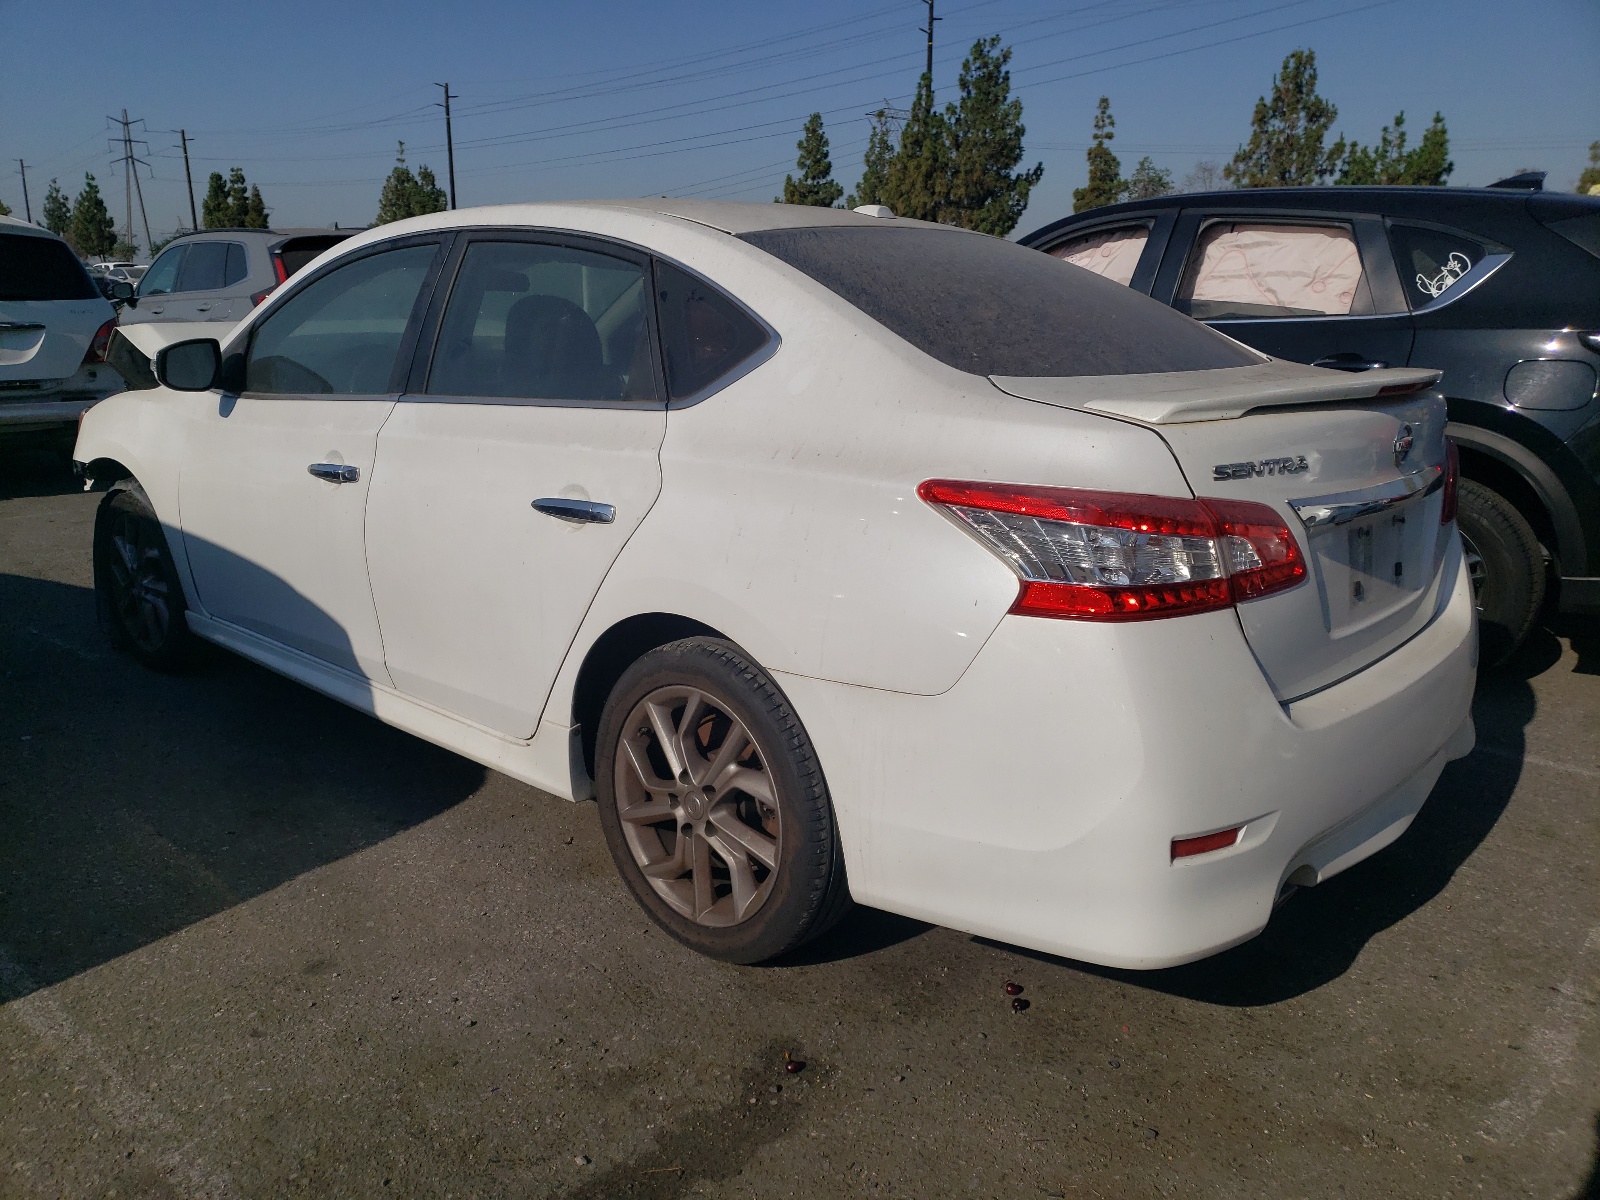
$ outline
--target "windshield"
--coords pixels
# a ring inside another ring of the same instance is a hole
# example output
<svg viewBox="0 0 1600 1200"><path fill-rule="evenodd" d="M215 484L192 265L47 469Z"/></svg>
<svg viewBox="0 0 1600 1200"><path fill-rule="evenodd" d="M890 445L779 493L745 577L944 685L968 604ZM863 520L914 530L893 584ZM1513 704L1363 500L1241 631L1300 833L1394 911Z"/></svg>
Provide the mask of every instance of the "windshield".
<svg viewBox="0 0 1600 1200"><path fill-rule="evenodd" d="M54 238L29 234L0 234L0 301L49 301L99 299L100 292L83 266L65 243Z"/></svg>
<svg viewBox="0 0 1600 1200"><path fill-rule="evenodd" d="M842 227L767 230L743 234L741 238L802 271L939 362L974 374L1021 377L1099 376L1201 370L1253 365L1264 360L1235 342L1145 296L1057 258L994 237L950 229L890 225L884 228Z"/></svg>

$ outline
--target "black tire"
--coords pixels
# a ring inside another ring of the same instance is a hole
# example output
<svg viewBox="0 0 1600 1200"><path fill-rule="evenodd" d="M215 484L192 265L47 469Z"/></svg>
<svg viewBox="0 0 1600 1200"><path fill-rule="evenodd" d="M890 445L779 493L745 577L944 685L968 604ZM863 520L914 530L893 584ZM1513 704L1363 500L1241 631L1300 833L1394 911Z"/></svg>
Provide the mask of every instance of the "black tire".
<svg viewBox="0 0 1600 1200"><path fill-rule="evenodd" d="M141 486L130 481L115 485L102 500L96 515L93 550L97 616L112 645L153 669L168 673L190 665L198 641L188 628L183 590L161 525Z"/></svg>
<svg viewBox="0 0 1600 1200"><path fill-rule="evenodd" d="M1532 628L1544 598L1547 571L1536 533L1518 511L1503 496L1472 480L1464 479L1459 482L1458 522L1477 601L1480 633L1480 663L1490 669L1504 664L1518 649Z"/></svg>
<svg viewBox="0 0 1600 1200"><path fill-rule="evenodd" d="M726 640L695 637L671 643L645 654L622 675L605 704L596 741L596 788L605 837L619 873L639 904L667 933L696 951L724 961L749 964L776 958L829 930L851 908L843 856L826 782L811 742L789 702L767 673ZM688 767L674 779L664 740L647 714L653 705ZM742 889L735 886L730 846L739 853ZM705 865L706 892L700 892L691 863ZM749 741L740 751L735 732ZM743 847L756 843L764 848L745 853ZM769 869L761 860L762 853L775 861ZM641 816L647 807L660 819Z"/></svg>

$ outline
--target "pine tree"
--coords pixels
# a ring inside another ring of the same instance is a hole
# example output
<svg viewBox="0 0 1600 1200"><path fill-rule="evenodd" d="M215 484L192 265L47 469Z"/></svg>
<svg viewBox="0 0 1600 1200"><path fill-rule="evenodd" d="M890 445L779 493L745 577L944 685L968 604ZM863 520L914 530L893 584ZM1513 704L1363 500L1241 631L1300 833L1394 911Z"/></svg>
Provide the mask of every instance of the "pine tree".
<svg viewBox="0 0 1600 1200"><path fill-rule="evenodd" d="M228 200L229 226L235 228L245 227L249 214L249 195L245 175L241 168L235 167L230 169L228 181Z"/></svg>
<svg viewBox="0 0 1600 1200"><path fill-rule="evenodd" d="M6 203L2 200L0 200L0 216L10 216L12 211Z"/></svg>
<svg viewBox="0 0 1600 1200"><path fill-rule="evenodd" d="M1151 158L1145 155L1139 162L1129 179L1124 198L1131 200L1143 200L1170 194L1175 191L1171 170L1156 167Z"/></svg>
<svg viewBox="0 0 1600 1200"><path fill-rule="evenodd" d="M86 172L84 189L75 198L67 239L82 257L103 257L110 254L117 242L114 223L104 202L94 176Z"/></svg>
<svg viewBox="0 0 1600 1200"><path fill-rule="evenodd" d="M897 216L930 221L943 221L949 208L951 184L950 139L947 118L934 108L931 76L925 73L920 78L914 102L901 131L898 149L889 165L882 192L882 202L891 207Z"/></svg>
<svg viewBox="0 0 1600 1200"><path fill-rule="evenodd" d="M56 179L52 179L48 187L43 206L43 218L45 227L58 236L65 236L70 228L72 216L71 206Z"/></svg>
<svg viewBox="0 0 1600 1200"><path fill-rule="evenodd" d="M404 143L400 141L397 156L397 164L384 183L380 198L379 209L373 223L381 224L444 210L446 206L446 194L437 184L434 174L426 165L420 167L415 176L405 164Z"/></svg>
<svg viewBox="0 0 1600 1200"><path fill-rule="evenodd" d="M1251 140L1239 149L1222 174L1237 187L1303 186L1318 183L1333 174L1338 165L1333 151L1324 148L1325 136L1337 117L1337 107L1316 93L1317 73L1313 49L1291 51L1272 80L1271 99L1260 97L1253 112Z"/></svg>
<svg viewBox="0 0 1600 1200"><path fill-rule="evenodd" d="M896 152L894 119L887 107L876 111L871 118L872 126L863 160L863 173L854 193L845 199L845 207L851 209L863 205L881 203L889 171Z"/></svg>
<svg viewBox="0 0 1600 1200"><path fill-rule="evenodd" d="M1581 174L1575 186L1575 191L1584 194L1600 194L1600 167L1600 141L1590 143L1588 152L1589 164Z"/></svg>
<svg viewBox="0 0 1600 1200"><path fill-rule="evenodd" d="M231 209L227 185L223 175L217 172L211 172L202 207L202 223L204 228L209 229L230 227L231 222Z"/></svg>
<svg viewBox="0 0 1600 1200"><path fill-rule="evenodd" d="M1109 97L1101 96L1097 105L1091 145L1086 154L1088 169L1088 181L1085 187L1073 191L1074 212L1082 212L1089 209L1118 202L1129 185L1120 175L1120 161L1110 149L1108 144L1114 137L1114 118L1110 112Z"/></svg>
<svg viewBox="0 0 1600 1200"><path fill-rule="evenodd" d="M1448 134L1441 114L1437 113L1418 146L1408 152L1403 110L1395 118L1393 127L1385 126L1381 131L1379 140L1372 148L1340 138L1333 148L1333 157L1340 165L1336 185L1401 185L1442 186L1454 167L1448 156Z"/></svg>
<svg viewBox="0 0 1600 1200"><path fill-rule="evenodd" d="M258 187L251 184L244 219L242 223L245 228L265 229L269 228L269 215Z"/></svg>
<svg viewBox="0 0 1600 1200"><path fill-rule="evenodd" d="M1013 54L1009 46L1001 51L999 35L976 41L964 62L958 80L960 100L945 107L951 169L946 220L961 227L1003 237L1014 228L1026 208L1031 190L1044 174L1042 162L1019 174L1013 171L1023 158L1022 102L1011 97L1008 64Z"/></svg>
<svg viewBox="0 0 1600 1200"><path fill-rule="evenodd" d="M782 194L774 202L825 207L835 207L844 189L833 180L829 144L820 112L814 112L806 121L801 139L797 144L798 156L797 160L798 180L792 175L786 175Z"/></svg>

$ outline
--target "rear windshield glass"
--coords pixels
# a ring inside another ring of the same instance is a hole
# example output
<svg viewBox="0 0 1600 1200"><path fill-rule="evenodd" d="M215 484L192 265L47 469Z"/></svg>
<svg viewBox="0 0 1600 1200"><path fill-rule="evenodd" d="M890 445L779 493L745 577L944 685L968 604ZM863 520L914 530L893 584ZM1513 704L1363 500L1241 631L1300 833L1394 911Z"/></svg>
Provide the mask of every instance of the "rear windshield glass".
<svg viewBox="0 0 1600 1200"><path fill-rule="evenodd" d="M342 234L334 236L310 236L294 238L282 244L277 251L277 256L282 263L286 277L292 276L325 250L343 240L347 235Z"/></svg>
<svg viewBox="0 0 1600 1200"><path fill-rule="evenodd" d="M993 237L940 228L830 228L763 230L742 237L807 274L939 362L980 375L1053 377L1115 375L1214 369L1254 364L1262 360L1223 336L1128 288L1048 255Z"/></svg>
<svg viewBox="0 0 1600 1200"><path fill-rule="evenodd" d="M99 299L100 293L83 266L65 243L54 238L25 234L0 233L0 301L46 301Z"/></svg>

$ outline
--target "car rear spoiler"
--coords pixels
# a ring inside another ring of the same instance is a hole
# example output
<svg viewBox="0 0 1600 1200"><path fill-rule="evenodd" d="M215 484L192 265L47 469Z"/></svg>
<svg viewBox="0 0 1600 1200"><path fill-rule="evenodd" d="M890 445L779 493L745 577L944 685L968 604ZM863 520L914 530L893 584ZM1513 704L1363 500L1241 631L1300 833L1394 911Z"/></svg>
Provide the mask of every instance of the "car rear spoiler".
<svg viewBox="0 0 1600 1200"><path fill-rule="evenodd" d="M1034 401L1126 418L1154 425L1236 418L1261 409L1370 400L1390 395L1409 394L1437 384L1442 372L1430 369L1399 368L1352 372L1313 367L1281 360L1270 360L1263 364L1202 371L1113 376L1048 378L990 377L995 386L1009 394Z"/></svg>

